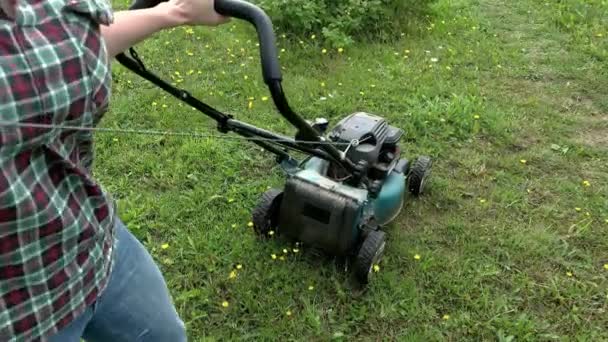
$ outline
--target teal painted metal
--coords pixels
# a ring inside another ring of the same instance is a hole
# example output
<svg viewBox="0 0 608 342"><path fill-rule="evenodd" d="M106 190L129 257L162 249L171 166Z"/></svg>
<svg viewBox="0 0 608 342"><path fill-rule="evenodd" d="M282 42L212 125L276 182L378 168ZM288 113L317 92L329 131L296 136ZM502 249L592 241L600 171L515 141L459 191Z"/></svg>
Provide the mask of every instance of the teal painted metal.
<svg viewBox="0 0 608 342"><path fill-rule="evenodd" d="M374 211L377 222L381 225L386 225L393 221L399 214L404 204L406 191L406 181L404 174L393 171L387 178L380 192L374 202Z"/></svg>
<svg viewBox="0 0 608 342"><path fill-rule="evenodd" d="M393 221L400 213L405 201L406 192L406 178L404 174L394 171L388 176L377 198L372 200L368 199L368 191L364 189L354 188L331 180L325 177L327 170L328 162L319 158L312 157L302 165L304 169L292 174L300 178L316 184L323 188L339 193L347 197L357 200L362 205L362 216L372 215L380 225L386 225Z"/></svg>

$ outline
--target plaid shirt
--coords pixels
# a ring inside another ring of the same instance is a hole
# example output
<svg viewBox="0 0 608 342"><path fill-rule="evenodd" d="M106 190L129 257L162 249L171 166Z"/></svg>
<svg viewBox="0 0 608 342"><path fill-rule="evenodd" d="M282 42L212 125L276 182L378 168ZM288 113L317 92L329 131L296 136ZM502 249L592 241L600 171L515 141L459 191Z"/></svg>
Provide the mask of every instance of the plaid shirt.
<svg viewBox="0 0 608 342"><path fill-rule="evenodd" d="M113 14L109 0L19 0L16 19L9 19L0 10L0 341L22 341L43 340L63 328L95 301L106 285L112 264L114 237L113 229L115 210L113 201L91 177L92 137L90 132L62 130L58 128L34 128L15 125L30 123L90 127L96 124L107 107L110 93L110 66L99 28L112 22Z"/></svg>

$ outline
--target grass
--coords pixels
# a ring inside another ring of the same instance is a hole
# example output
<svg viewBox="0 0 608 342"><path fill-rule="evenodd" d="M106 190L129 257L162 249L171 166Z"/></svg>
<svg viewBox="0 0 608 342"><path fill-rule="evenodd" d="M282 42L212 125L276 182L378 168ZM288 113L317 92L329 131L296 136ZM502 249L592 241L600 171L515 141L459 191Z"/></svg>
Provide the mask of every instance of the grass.
<svg viewBox="0 0 608 342"><path fill-rule="evenodd" d="M309 37L279 36L286 91L293 107L308 118L327 117L333 121L359 109L382 115L408 132L402 144L408 156L431 154L436 161L428 195L407 203L398 221L387 228L390 242L380 271L366 293L357 295L348 286L347 276L337 265L278 241L260 242L248 226L251 209L267 186L281 186L282 178L271 157L248 142L231 139L133 135L97 134L96 177L118 201L121 218L148 248L162 268L192 341L231 340L439 340L567 340L596 341L608 339L608 148L608 72L608 6L603 0L549 2L481 0L439 0L419 28L402 33L393 44L359 44L339 53L333 50L322 53L323 45ZM147 66L207 102L248 122L289 135L295 133L275 112L261 78L255 36L249 26L236 22L222 28L181 28L159 34L137 47ZM106 127L185 131L216 135L213 122L115 64L113 106L101 124Z"/></svg>

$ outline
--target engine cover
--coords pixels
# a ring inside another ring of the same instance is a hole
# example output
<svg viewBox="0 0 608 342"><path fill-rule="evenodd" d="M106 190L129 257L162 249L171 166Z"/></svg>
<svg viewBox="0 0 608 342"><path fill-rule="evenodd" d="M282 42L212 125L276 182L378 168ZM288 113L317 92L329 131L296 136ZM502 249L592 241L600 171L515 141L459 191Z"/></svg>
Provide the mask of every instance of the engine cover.
<svg viewBox="0 0 608 342"><path fill-rule="evenodd" d="M350 115L339 122L333 130L329 133L328 137L331 141L339 143L350 143L356 140L359 142L358 146L352 146L340 145L343 151L348 147L347 157L356 164L362 160L366 161L369 165L375 165L379 163L382 155L383 150L393 151L403 135L403 131L401 129L388 125L387 121L381 117L367 113L359 112Z"/></svg>

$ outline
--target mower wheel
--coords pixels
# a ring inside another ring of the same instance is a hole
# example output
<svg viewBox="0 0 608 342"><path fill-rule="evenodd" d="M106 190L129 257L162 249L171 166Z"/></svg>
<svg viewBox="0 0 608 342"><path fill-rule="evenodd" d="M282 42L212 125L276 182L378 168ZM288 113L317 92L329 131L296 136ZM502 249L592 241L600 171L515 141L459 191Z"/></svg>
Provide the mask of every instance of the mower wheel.
<svg viewBox="0 0 608 342"><path fill-rule="evenodd" d="M431 170L432 165L432 161L430 157L426 156L421 156L416 160L414 164L411 168L408 177L408 188L411 194L418 196L423 193L426 182Z"/></svg>
<svg viewBox="0 0 608 342"><path fill-rule="evenodd" d="M257 205L252 212L252 218L254 230L258 235L265 236L269 236L271 231L278 227L278 220L283 192L277 189L269 189L261 197Z"/></svg>
<svg viewBox="0 0 608 342"><path fill-rule="evenodd" d="M368 284L374 271L374 267L379 263L383 255L385 247L385 232L378 230L373 230L368 233L361 246L355 260L354 267L355 276L360 283L364 285Z"/></svg>

